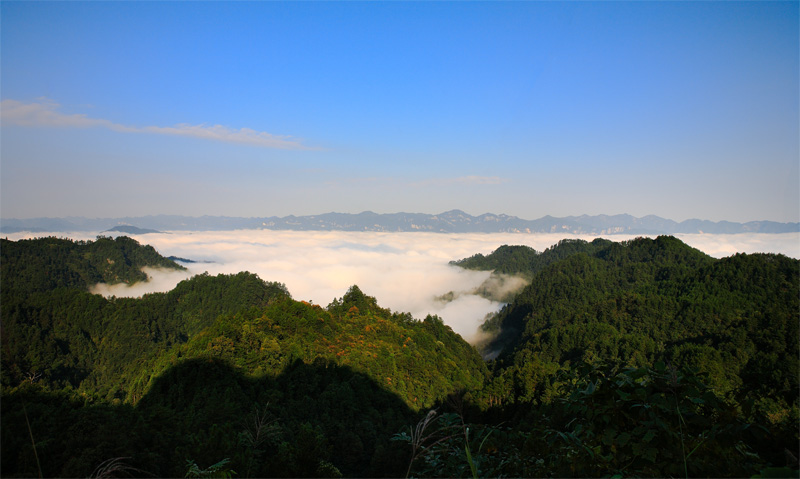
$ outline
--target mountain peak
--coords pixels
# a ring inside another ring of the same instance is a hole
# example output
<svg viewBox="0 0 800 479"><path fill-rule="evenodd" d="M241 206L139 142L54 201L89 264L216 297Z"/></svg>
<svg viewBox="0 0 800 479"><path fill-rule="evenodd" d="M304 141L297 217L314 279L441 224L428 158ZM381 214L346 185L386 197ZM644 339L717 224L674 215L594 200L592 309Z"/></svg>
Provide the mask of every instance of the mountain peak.
<svg viewBox="0 0 800 479"><path fill-rule="evenodd" d="M632 235L647 235L689 233L725 234L738 233L800 233L800 223L781 223L769 221L752 221L745 224L725 221L687 220L680 223L652 215L637 218L628 214L558 217L547 215L535 220L528 220L504 214L486 213L476 217L456 208L437 215L418 213L379 214L368 210L357 214L343 213L328 213L320 215L251 218L210 216L190 217L169 215L117 218L91 219L74 217L59 219L47 218L25 219L12 219L0 218L0 229L3 233L32 232L120 231L135 234L171 231L224 231L244 229L351 231L364 231L405 232L420 231L450 233L492 232L584 234L595 235L627 234ZM137 228L136 232L119 228Z"/></svg>
<svg viewBox="0 0 800 479"><path fill-rule="evenodd" d="M472 216L470 215L469 215L463 211L458 209L454 209L439 214L438 216Z"/></svg>

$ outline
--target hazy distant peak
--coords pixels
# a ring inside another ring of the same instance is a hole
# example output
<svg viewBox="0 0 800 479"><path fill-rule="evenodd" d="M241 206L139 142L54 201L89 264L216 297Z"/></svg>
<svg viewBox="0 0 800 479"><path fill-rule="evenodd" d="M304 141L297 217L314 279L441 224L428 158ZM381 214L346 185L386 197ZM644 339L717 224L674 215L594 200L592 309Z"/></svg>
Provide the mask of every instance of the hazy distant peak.
<svg viewBox="0 0 800 479"><path fill-rule="evenodd" d="M440 214L439 216L469 216L468 214L461 210L457 209L453 209Z"/></svg>
<svg viewBox="0 0 800 479"><path fill-rule="evenodd" d="M155 233L161 233L160 231L152 229L142 228L137 227L132 225L120 225L109 229L103 232L117 232L129 234L138 234L136 235Z"/></svg>
<svg viewBox="0 0 800 479"><path fill-rule="evenodd" d="M357 214L331 212L319 215L251 218L212 216L192 217L169 215L117 218L93 219L75 217L67 218L0 219L0 231L7 233L21 232L120 231L130 234L140 234L164 231L225 231L245 229L405 232L471 233L551 233L599 235L630 234L638 235L704 233L711 234L800 232L800 223L781 223L769 221L753 221L745 223L691 219L679 223L653 215L637 218L629 214L557 217L547 215L533 221L504 214L485 213L476 217L456 208L436 215L419 213L403 213L381 214L367 210ZM112 228L138 228L133 230Z"/></svg>

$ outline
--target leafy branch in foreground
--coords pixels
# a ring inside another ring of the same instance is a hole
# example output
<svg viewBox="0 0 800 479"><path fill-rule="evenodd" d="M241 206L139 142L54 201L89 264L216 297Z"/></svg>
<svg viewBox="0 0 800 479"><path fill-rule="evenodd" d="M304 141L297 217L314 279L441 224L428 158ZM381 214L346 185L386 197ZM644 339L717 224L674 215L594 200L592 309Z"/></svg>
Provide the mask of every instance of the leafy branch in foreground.
<svg viewBox="0 0 800 479"><path fill-rule="evenodd" d="M276 423L277 421L268 410L269 404L268 402L262 410L257 407L254 408L253 412L248 421L244 421L244 431L240 432L241 440L248 452L246 477L250 477L250 473L258 464L265 451L261 446L265 443L274 439L280 434L280 428Z"/></svg>
<svg viewBox="0 0 800 479"><path fill-rule="evenodd" d="M115 457L104 461L97 466L90 477L94 479L101 479L117 477L119 474L123 474L129 477L140 477L143 475L147 475L152 476L152 474L129 465L124 461L131 459L130 457Z"/></svg>
<svg viewBox="0 0 800 479"><path fill-rule="evenodd" d="M517 449L513 444L518 437L511 440L507 431L499 427L467 423L462 412L438 414L436 410L430 410L410 433L402 432L394 435L392 440L405 442L411 446L412 452L405 477L411 476L412 472L421 477L445 476L450 477L470 477L501 476L506 475L504 468L512 461L516 466L528 460L522 460L519 454L512 456L509 452ZM502 444L506 450L501 454L497 446ZM494 432L499 438L495 443L494 437L489 441ZM519 477L531 474L518 473Z"/></svg>
<svg viewBox="0 0 800 479"><path fill-rule="evenodd" d="M200 469L193 459L187 459L187 470L185 478L222 478L229 479L237 473L229 467L230 460L229 458L225 458L220 461L204 469Z"/></svg>
<svg viewBox="0 0 800 479"><path fill-rule="evenodd" d="M394 435L391 440L407 442L411 446L412 451L405 477L409 477L412 467L417 459L428 456L437 451L434 447L445 441L448 441L458 435L451 433L456 427L449 418L444 419L444 415L439 417L440 421L444 420L446 424L425 434L427 429L437 417L437 411L432 409L428 412L424 418L420 420L414 428L410 430L410 435L405 432L402 432ZM439 458L435 456L427 461L434 464L439 462Z"/></svg>
<svg viewBox="0 0 800 479"><path fill-rule="evenodd" d="M755 440L766 435L766 429L744 422L733 407L720 398L691 371L680 371L657 362L652 368L598 367L584 364L570 394L563 401L563 417L568 421L563 429L550 431L548 439L552 447L562 449L565 457L571 457L570 463L561 465L563 473L586 475L616 474L649 476L670 475L675 476L736 475L749 470L759 470L759 456L751 451L743 439L750 437Z"/></svg>

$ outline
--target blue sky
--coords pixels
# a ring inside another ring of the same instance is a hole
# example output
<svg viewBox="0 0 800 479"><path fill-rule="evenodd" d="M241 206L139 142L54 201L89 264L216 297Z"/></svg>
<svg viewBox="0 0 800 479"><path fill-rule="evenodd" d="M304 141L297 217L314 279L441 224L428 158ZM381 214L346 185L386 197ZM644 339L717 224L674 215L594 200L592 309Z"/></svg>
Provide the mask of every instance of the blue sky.
<svg viewBox="0 0 800 479"><path fill-rule="evenodd" d="M472 214L504 213L527 218L589 214L654 214L673 219L800 221L800 39L799 2L165 2L1 2L0 9L0 97L2 101L0 215L9 218L74 216L109 217L160 214L255 216L371 211L436 213L457 208Z"/></svg>

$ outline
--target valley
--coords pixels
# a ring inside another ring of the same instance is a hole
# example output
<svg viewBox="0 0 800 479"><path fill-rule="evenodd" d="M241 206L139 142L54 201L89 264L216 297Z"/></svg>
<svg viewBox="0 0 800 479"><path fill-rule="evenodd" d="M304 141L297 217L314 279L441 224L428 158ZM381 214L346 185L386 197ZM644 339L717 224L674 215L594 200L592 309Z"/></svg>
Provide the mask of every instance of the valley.
<svg viewBox="0 0 800 479"><path fill-rule="evenodd" d="M101 297L88 291L96 281L138 281L141 267L183 268L130 238L2 240L2 467L4 475L88 476L105 462L121 457L115 467L166 477L185 476L191 462L199 470L235 471L238 476L390 477L432 474L494 476L699 475L748 476L769 468L796 468L798 401L798 301L800 261L778 254L739 254L717 260L669 236L622 241L563 240L541 251L517 245L452 261L456 267L518 275L530 282L481 327L487 339L471 346L437 315L416 316L380 305L366 284L355 285L325 306L294 298L286 286L249 273L196 275L170 290L134 298ZM496 359L484 361L480 354L496 350Z"/></svg>

